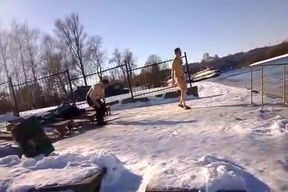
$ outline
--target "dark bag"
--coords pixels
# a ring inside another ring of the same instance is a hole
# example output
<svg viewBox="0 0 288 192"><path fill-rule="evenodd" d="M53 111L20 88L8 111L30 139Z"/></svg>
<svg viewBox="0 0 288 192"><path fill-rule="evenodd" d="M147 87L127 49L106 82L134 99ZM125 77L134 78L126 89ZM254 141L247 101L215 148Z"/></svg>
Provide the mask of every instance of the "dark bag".
<svg viewBox="0 0 288 192"><path fill-rule="evenodd" d="M67 119L71 119L75 117L77 117L84 113L85 111L85 109L79 109L74 105L67 104L64 104L60 105L56 110L55 108L55 113L54 111L56 117L59 118Z"/></svg>
<svg viewBox="0 0 288 192"><path fill-rule="evenodd" d="M12 129L11 131L13 139L15 140L20 147L23 154L27 157L32 157L36 156L40 154L45 154L43 155L47 156L52 152L54 151L54 147L49 139L46 135L42 126L35 116L33 116L27 119L26 119Z"/></svg>

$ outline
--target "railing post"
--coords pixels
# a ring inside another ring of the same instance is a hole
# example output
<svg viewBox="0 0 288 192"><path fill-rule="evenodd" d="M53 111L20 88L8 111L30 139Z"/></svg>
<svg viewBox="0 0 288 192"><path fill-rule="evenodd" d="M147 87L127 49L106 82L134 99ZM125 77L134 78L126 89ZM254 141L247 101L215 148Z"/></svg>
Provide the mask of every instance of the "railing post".
<svg viewBox="0 0 288 192"><path fill-rule="evenodd" d="M251 105L253 105L253 67L252 66L250 67L251 73L250 83L251 93Z"/></svg>
<svg viewBox="0 0 288 192"><path fill-rule="evenodd" d="M130 91L131 95L132 100L134 97L132 88L131 83L129 72L128 66L127 65L127 61L125 61L125 66L127 74L127 79Z"/></svg>
<svg viewBox="0 0 288 192"><path fill-rule="evenodd" d="M261 108L263 111L264 105L264 67L262 64L261 73Z"/></svg>
<svg viewBox="0 0 288 192"><path fill-rule="evenodd" d="M191 76L189 68L187 56L185 51L184 53L185 59L185 63L187 70L188 77L190 86L191 89L192 87Z"/></svg>
<svg viewBox="0 0 288 192"><path fill-rule="evenodd" d="M284 67L283 72L283 103L286 104L286 65L282 66Z"/></svg>
<svg viewBox="0 0 288 192"><path fill-rule="evenodd" d="M10 91L11 96L12 95L11 99L13 100L14 109L13 114L14 112L14 115L19 117L19 111L16 95L14 90L13 81L12 83L12 78L10 77L8 77L8 83Z"/></svg>
<svg viewBox="0 0 288 192"><path fill-rule="evenodd" d="M72 103L76 104L75 103L75 100L73 91L71 79L70 74L68 68L66 71L69 84L70 91L70 95Z"/></svg>

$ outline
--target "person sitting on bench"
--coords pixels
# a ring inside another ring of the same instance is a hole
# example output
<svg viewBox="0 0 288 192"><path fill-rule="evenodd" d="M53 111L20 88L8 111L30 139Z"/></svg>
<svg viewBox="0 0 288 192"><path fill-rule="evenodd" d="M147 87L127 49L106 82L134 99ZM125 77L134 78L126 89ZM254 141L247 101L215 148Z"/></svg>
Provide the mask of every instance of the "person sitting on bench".
<svg viewBox="0 0 288 192"><path fill-rule="evenodd" d="M86 100L89 106L94 108L96 112L96 118L98 127L99 126L103 126L103 125L107 124L104 120L104 118L106 110L106 105L104 100L105 96L104 91L105 93L105 88L108 86L109 82L107 79L103 79L100 83L98 83L91 87L87 93L86 98Z"/></svg>

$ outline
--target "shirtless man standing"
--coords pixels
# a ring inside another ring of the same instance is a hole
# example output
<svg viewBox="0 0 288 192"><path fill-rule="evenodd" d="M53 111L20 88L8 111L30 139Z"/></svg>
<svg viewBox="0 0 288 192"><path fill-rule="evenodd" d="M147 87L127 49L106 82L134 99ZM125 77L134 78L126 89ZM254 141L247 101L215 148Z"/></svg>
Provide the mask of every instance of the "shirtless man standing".
<svg viewBox="0 0 288 192"><path fill-rule="evenodd" d="M106 105L104 101L105 97L104 92L106 87L108 86L109 82L107 79L103 79L100 83L98 83L91 87L87 93L86 98L86 100L89 106L94 108L96 112L96 116L97 124L98 126L102 126L106 124L107 124L104 120L105 113L106 109Z"/></svg>
<svg viewBox="0 0 288 192"><path fill-rule="evenodd" d="M185 99L187 89L187 85L184 72L183 69L183 63L181 57L181 50L180 48L176 48L174 51L175 55L176 55L173 61L171 71L172 85L175 85L175 80L176 78L176 82L181 92L180 100L178 106L183 108L186 109L190 109L190 107L188 106L186 106Z"/></svg>

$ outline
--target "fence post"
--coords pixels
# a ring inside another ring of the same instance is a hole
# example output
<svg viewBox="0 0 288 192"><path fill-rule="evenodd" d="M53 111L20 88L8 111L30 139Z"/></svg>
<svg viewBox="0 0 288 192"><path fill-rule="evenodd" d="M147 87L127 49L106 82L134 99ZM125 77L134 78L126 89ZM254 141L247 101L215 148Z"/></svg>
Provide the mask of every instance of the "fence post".
<svg viewBox="0 0 288 192"><path fill-rule="evenodd" d="M263 111L264 105L264 67L262 64L261 73L261 108Z"/></svg>
<svg viewBox="0 0 288 192"><path fill-rule="evenodd" d="M12 94L11 100L12 99L14 103L13 102L14 108L14 112L13 110L14 115L19 117L19 111L16 95L14 90L13 81L12 83L12 78L10 77L8 77L8 81L10 92L10 94Z"/></svg>
<svg viewBox="0 0 288 192"><path fill-rule="evenodd" d="M286 104L286 65L287 64L283 65L283 69L284 67L283 72L283 103Z"/></svg>
<svg viewBox="0 0 288 192"><path fill-rule="evenodd" d="M251 94L250 92L251 96L250 94L251 98L251 105L253 105L253 68L251 65L250 70L251 75L250 73L251 76L250 78L250 82Z"/></svg>
<svg viewBox="0 0 288 192"><path fill-rule="evenodd" d="M186 52L184 52L185 60L187 71L189 81L190 87L191 89L192 87L191 76L188 63Z"/></svg>
<svg viewBox="0 0 288 192"><path fill-rule="evenodd" d="M68 81L69 81L70 95L72 103L76 104L75 103L74 95L73 91L71 79L70 74L68 69L66 70Z"/></svg>
<svg viewBox="0 0 288 192"><path fill-rule="evenodd" d="M125 65L127 74L127 78L130 91L131 95L132 100L134 97L132 88L131 83L129 71L127 63L127 61L125 61Z"/></svg>

